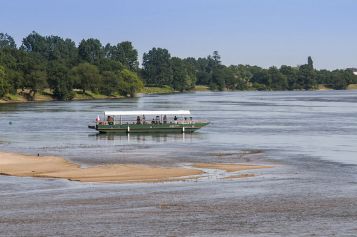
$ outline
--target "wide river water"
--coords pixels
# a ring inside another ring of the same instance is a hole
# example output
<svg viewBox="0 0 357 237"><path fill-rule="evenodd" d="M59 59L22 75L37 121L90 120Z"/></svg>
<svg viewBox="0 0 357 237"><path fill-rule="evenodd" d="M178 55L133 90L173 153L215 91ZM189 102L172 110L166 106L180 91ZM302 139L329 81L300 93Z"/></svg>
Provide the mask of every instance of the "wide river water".
<svg viewBox="0 0 357 237"><path fill-rule="evenodd" d="M199 180L148 184L107 184L81 183L62 180L40 179L0 176L0 236L111 236L115 235L128 236L146 235L153 236L357 236L357 91L309 91L305 92L203 92L145 96L131 99L35 103L0 105L0 151L9 151L29 154L58 155L84 166L115 163L127 163L172 166L203 162L212 162L268 164L275 168L255 171L256 177L232 180L220 178L219 174L210 174ZM86 126L105 110L172 110L190 109L194 118L209 119L211 124L193 134L155 135L100 135Z"/></svg>

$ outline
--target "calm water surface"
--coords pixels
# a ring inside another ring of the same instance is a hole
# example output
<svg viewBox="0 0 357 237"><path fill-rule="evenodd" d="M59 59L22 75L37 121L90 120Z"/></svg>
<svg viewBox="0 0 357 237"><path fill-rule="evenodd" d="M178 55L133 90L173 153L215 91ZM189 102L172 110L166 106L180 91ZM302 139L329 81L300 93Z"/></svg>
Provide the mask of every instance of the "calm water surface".
<svg viewBox="0 0 357 237"><path fill-rule="evenodd" d="M319 92L205 92L146 96L133 99L0 105L0 150L37 154L61 155L84 166L112 163L138 163L168 165L183 165L195 162L249 162L276 165L274 169L256 171L257 177L241 180L217 180L209 178L197 181L151 184L84 184L62 180L48 180L0 176L0 226L0 235L21 235L26 232L30 236L82 235L85 231L90 236L134 235L163 236L288 236L354 236L357 231L357 91L323 91ZM105 110L172 110L189 109L195 118L209 119L210 125L193 134L158 135L98 135L86 126ZM240 154L247 151L263 153L243 159Z"/></svg>
<svg viewBox="0 0 357 237"><path fill-rule="evenodd" d="M216 150L260 149L283 151L289 153L303 154L332 161L350 164L357 164L356 152L357 148L357 92L343 92L328 91L326 92L249 92L215 93L211 92L147 96L135 99L92 101L66 102L56 102L10 105L1 105L0 110L0 121L1 142L0 149L33 153L63 155L83 164L104 163L123 159L122 156L134 156L143 155L152 157L165 155L169 156L182 155L194 156ZM188 109L192 111L194 117L208 119L213 123L194 134L149 136L132 135L128 136L108 135L102 135L98 136L94 130L89 130L86 126L105 110L174 110L177 109Z"/></svg>

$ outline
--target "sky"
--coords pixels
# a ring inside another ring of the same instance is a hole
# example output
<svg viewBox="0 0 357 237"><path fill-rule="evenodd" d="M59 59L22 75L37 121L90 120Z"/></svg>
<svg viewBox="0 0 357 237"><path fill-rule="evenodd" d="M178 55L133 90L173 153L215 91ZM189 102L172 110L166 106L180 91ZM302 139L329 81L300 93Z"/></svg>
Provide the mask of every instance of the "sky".
<svg viewBox="0 0 357 237"><path fill-rule="evenodd" d="M20 47L23 38L34 30L42 35L56 35L74 40L77 44L84 38L98 38L104 46L107 43L115 44L126 40L131 41L139 53L139 58L153 47L159 47L168 49L172 56L184 57L205 57L215 50L221 55L222 63L227 65L247 64L265 67L285 65L297 66L306 63L308 55L313 58L315 67L321 69L329 69L357 67L357 0L99 0L0 0L0 32L7 33L13 37Z"/></svg>

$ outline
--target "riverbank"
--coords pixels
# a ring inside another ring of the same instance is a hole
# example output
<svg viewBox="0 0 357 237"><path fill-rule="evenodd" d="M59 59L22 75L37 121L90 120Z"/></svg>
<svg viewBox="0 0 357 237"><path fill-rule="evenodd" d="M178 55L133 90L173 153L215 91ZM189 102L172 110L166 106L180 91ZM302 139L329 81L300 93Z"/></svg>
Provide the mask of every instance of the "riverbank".
<svg viewBox="0 0 357 237"><path fill-rule="evenodd" d="M4 98L0 99L0 104L20 103L33 102L41 102L54 101L58 100L54 98L51 91L47 88L44 92L36 94L34 98L29 99L29 96L26 96L26 94L21 94L19 93L15 95L13 94L7 94ZM127 97L118 94L109 96L101 94L88 91L84 93L76 90L73 97L72 101L87 100L113 99L118 99L125 98ZM138 92L138 96L145 95L158 94L162 94L179 93L176 91L172 88L168 86L161 87L145 87ZM210 91L208 86L199 85L191 90L194 92ZM334 89L328 87L322 84L321 83L318 87L317 91L321 91L334 90ZM357 84L350 84L345 90L357 90ZM254 90L253 88L250 89Z"/></svg>
<svg viewBox="0 0 357 237"><path fill-rule="evenodd" d="M58 100L54 98L52 93L48 88L42 92L36 94L34 98L29 99L28 92L23 93L19 92L16 94L7 94L4 98L0 99L0 104L16 103L37 102L55 101ZM116 99L127 98L124 96L116 94L108 96L103 94L95 93L88 91L84 93L81 91L75 90L73 96L73 101L84 100L88 100L111 99ZM165 86L163 87L145 87L137 93L139 95L150 94L167 94L176 92L170 87Z"/></svg>
<svg viewBox="0 0 357 237"><path fill-rule="evenodd" d="M174 181L191 179L204 174L206 172L195 168L217 169L224 170L228 172L235 172L245 170L259 169L266 168L271 168L271 166L262 166L239 164L193 164L192 167L174 167L152 166L136 164L116 164L95 166L83 168L78 164L68 161L64 158L51 156L38 156L18 154L14 153L0 152L0 175L16 176L23 177L50 178L65 179L73 181L88 182L116 182L120 183L143 182L153 182Z"/></svg>

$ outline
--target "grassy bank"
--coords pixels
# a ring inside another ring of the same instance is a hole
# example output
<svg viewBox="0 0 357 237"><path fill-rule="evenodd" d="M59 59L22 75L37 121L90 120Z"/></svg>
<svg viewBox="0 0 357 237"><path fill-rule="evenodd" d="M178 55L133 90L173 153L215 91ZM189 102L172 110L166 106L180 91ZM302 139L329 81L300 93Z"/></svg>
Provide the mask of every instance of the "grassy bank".
<svg viewBox="0 0 357 237"><path fill-rule="evenodd" d="M350 84L347 88L347 90L357 90L357 84Z"/></svg>
<svg viewBox="0 0 357 237"><path fill-rule="evenodd" d="M34 102L49 101L53 101L57 100L53 96L52 91L46 88L45 90L36 94L34 98L30 98L29 91L20 91L16 94L7 94L4 98L0 99L0 104L13 103ZM124 96L117 94L112 95L108 96L103 94L91 92L92 91L87 91L84 93L80 90L74 90L74 96L72 100L85 100L108 99L115 99L124 98ZM138 92L138 94L165 94L177 92L174 89L168 86L164 86L162 87L145 87ZM209 86L198 85L191 91L209 91ZM318 90L333 90L333 89L323 84L319 84L317 91ZM351 84L345 89L350 90L357 90L357 84Z"/></svg>
<svg viewBox="0 0 357 237"><path fill-rule="evenodd" d="M333 90L333 89L329 87L324 84L319 84L318 86L318 90Z"/></svg>
<svg viewBox="0 0 357 237"><path fill-rule="evenodd" d="M209 91L209 87L208 86L200 85L196 85L193 90L194 91Z"/></svg>
<svg viewBox="0 0 357 237"><path fill-rule="evenodd" d="M52 91L48 89L45 90L36 94L33 98L29 96L30 92L25 90L26 91L18 91L17 94L7 94L4 98L0 99L0 104L13 103L33 102L50 101L54 101L56 100L53 95ZM124 96L117 94L112 95L108 96L103 94L91 92L92 91L87 91L84 93L80 90L74 90L74 96L72 100L84 100L107 99L115 99L124 98ZM171 87L166 86L162 87L145 87L137 93L139 94L162 94L171 93L175 92Z"/></svg>
<svg viewBox="0 0 357 237"><path fill-rule="evenodd" d="M174 89L168 86L164 86L162 87L144 87L141 91L140 89L139 93L144 94L164 94L171 93L175 92Z"/></svg>

